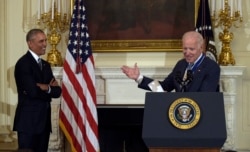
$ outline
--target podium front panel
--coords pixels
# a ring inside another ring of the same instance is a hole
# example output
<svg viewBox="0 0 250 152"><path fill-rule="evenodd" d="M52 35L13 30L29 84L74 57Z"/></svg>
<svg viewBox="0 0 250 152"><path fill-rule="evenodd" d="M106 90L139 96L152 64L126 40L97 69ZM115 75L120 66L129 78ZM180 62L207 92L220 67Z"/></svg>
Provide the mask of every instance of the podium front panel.
<svg viewBox="0 0 250 152"><path fill-rule="evenodd" d="M178 92L176 93L154 92L147 92L146 95L144 112L143 127L143 139L148 147L222 147L226 139L226 130L225 115L223 95L222 93L214 92L186 92L182 93ZM190 129L180 129L175 126L170 122L169 117L169 109L171 105L174 101L178 100L180 98L189 98L195 101L199 107L200 111L200 117L198 123Z"/></svg>

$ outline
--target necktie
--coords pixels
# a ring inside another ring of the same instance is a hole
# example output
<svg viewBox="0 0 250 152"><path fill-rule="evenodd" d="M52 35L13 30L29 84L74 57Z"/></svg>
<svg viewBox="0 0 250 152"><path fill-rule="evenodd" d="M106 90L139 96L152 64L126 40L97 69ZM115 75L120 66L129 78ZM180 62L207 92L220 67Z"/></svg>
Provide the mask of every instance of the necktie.
<svg viewBox="0 0 250 152"><path fill-rule="evenodd" d="M38 64L41 70L42 70L42 62L41 58L38 58Z"/></svg>
<svg viewBox="0 0 250 152"><path fill-rule="evenodd" d="M193 63L189 63L187 67L187 70L192 70L192 68L194 64Z"/></svg>
<svg viewBox="0 0 250 152"><path fill-rule="evenodd" d="M192 70L192 68L194 64L193 63L189 63L186 69L183 77L183 81L185 81L187 78L187 72L188 70Z"/></svg>

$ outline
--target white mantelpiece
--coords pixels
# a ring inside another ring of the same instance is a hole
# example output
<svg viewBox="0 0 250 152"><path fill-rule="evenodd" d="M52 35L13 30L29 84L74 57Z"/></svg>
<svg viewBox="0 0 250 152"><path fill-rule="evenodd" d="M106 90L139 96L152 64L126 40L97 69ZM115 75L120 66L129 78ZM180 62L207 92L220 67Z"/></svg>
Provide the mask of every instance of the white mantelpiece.
<svg viewBox="0 0 250 152"><path fill-rule="evenodd" d="M136 83L132 80L127 78L121 71L120 67L98 67L95 72L96 76L97 104L127 104L129 105L134 104L144 104L145 90L138 89ZM241 98L238 94L242 85L242 78L245 68L244 66L221 66L221 77L220 88L224 95L225 111L226 115L227 133L228 136L225 144L223 148L226 149L235 149L236 136L235 125L236 122L235 119L237 102L240 102ZM50 145L49 147L51 151L59 150L62 146L62 136L60 133L58 123L58 118L60 102L59 99L52 103L53 133L51 136ZM169 67L141 67L141 74L160 80L166 77L168 73L173 69ZM62 77L62 68L56 66L53 70L55 77L60 80Z"/></svg>

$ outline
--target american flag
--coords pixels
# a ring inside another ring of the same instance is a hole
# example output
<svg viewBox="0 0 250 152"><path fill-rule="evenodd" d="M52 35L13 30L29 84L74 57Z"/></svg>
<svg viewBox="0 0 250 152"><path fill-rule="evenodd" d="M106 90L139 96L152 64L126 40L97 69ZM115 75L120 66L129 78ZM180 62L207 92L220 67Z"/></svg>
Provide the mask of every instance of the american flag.
<svg viewBox="0 0 250 152"><path fill-rule="evenodd" d="M215 45L214 37L211 20L209 6L208 0L200 0L199 10L198 11L198 15L196 23L196 31L202 34L202 35L205 40L205 47L206 45L205 51L206 55L215 61L217 61L217 53Z"/></svg>
<svg viewBox="0 0 250 152"><path fill-rule="evenodd" d="M62 85L62 98L60 112L60 126L66 137L71 145L71 151L76 152L99 152L98 131L98 124L96 104L95 78L94 65L93 55L92 55L90 39L87 26L85 9L83 0L75 0L75 1L70 28L68 46L63 66Z"/></svg>

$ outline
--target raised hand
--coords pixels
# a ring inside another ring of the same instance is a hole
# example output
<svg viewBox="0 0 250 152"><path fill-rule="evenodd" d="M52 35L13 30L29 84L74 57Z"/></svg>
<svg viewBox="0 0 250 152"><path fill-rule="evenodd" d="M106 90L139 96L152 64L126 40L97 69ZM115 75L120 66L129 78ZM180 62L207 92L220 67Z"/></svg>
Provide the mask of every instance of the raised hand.
<svg viewBox="0 0 250 152"><path fill-rule="evenodd" d="M135 62L134 67L129 67L125 65L122 66L121 69L126 76L131 79L137 80L138 76L139 78L140 72L138 67L137 66L137 62L136 64Z"/></svg>

